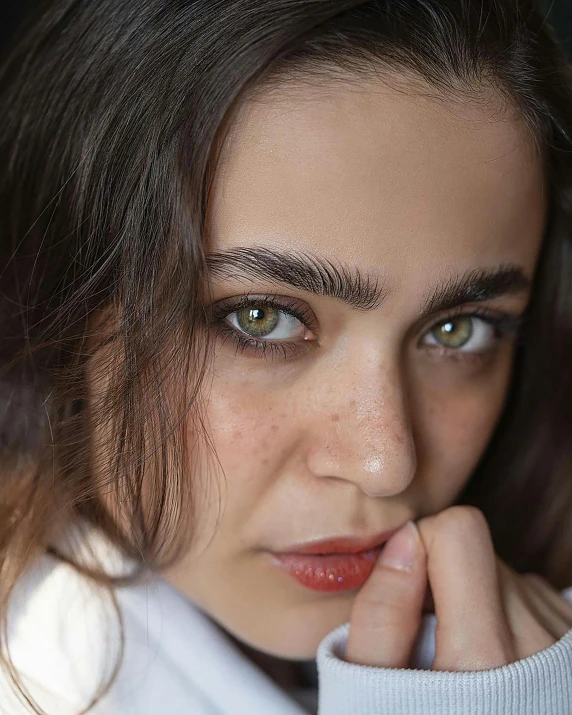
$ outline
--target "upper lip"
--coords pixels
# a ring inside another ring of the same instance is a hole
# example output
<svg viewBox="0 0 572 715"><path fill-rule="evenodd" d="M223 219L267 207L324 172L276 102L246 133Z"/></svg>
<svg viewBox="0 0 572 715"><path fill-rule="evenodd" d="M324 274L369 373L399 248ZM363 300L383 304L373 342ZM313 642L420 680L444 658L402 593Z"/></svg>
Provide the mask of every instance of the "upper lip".
<svg viewBox="0 0 572 715"><path fill-rule="evenodd" d="M341 553L357 553L369 550L381 545L389 539L400 527L394 529L378 533L368 537L361 537L341 536L319 541L311 541L288 546L276 553L322 554Z"/></svg>

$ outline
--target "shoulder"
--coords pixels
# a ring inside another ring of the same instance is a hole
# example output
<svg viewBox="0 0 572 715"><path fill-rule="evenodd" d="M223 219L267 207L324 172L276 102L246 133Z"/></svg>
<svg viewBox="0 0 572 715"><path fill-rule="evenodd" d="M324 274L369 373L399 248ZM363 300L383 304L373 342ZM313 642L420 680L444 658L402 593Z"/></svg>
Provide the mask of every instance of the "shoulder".
<svg viewBox="0 0 572 715"><path fill-rule="evenodd" d="M88 704L102 683L112 675L114 663L120 652L120 633L118 617L111 598L100 587L79 575L69 566L49 556L45 556L37 561L18 585L11 598L8 614L8 645L12 661L21 679L38 702L51 705L49 712L76 713ZM11 684L8 676L2 673L2 691L7 699Z"/></svg>
<svg viewBox="0 0 572 715"><path fill-rule="evenodd" d="M77 715L80 710L78 704L59 696L41 684L24 675L20 675L20 680L26 689L26 691L41 708L45 713L57 715ZM5 672L1 670L0 675L0 712L12 715L30 715L34 712L26 703L21 694L17 693L12 683Z"/></svg>
<svg viewBox="0 0 572 715"><path fill-rule="evenodd" d="M113 589L112 596L68 565L46 556L39 560L17 587L10 605L8 628L8 640L12 659L22 681L48 715L78 715L91 703L95 694L112 679L112 684L89 712L95 715L156 715L167 711L171 715L235 715L239 712L277 712L298 715L299 711L285 702L286 696L236 650L220 628L163 580L150 574L129 586ZM7 675L0 672L0 714L25 715L34 712L15 699ZM236 710L237 701L244 705L244 710ZM220 682L228 686L221 690Z"/></svg>

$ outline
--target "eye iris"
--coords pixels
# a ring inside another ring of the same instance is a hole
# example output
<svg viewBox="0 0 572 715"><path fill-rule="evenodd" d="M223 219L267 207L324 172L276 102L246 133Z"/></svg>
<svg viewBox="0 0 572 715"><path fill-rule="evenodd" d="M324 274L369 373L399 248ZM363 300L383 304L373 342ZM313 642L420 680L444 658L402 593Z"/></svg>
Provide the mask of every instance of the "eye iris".
<svg viewBox="0 0 572 715"><path fill-rule="evenodd" d="M268 306L264 308L258 308L248 307L237 311L237 321L241 328L246 332L254 336L259 337L266 335L274 330L279 320L279 310Z"/></svg>
<svg viewBox="0 0 572 715"><path fill-rule="evenodd" d="M462 317L448 320L432 331L437 340L445 345L445 347L451 347L455 348L460 347L466 343L471 338L473 331L471 317Z"/></svg>

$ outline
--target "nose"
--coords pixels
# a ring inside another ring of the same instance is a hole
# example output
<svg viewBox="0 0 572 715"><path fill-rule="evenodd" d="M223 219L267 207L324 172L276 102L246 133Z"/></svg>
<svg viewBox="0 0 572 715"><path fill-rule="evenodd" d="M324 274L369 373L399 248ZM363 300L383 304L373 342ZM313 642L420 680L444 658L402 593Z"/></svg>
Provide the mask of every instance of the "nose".
<svg viewBox="0 0 572 715"><path fill-rule="evenodd" d="M368 496L377 497L394 496L406 490L413 479L417 468L417 457L409 407L403 381L398 368L382 368L377 364L342 371L338 368L328 381L322 372L320 383L322 387L304 421L307 450L307 467L315 476L351 482Z"/></svg>

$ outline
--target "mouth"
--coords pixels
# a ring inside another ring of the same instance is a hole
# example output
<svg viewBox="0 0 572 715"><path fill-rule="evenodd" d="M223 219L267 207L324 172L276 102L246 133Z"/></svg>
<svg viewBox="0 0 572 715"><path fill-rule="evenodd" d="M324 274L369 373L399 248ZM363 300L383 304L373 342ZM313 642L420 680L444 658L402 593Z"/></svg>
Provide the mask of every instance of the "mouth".
<svg viewBox="0 0 572 715"><path fill-rule="evenodd" d="M377 548L383 545L402 525L401 523L398 527L365 537L342 536L318 541L312 541L291 545L280 550L280 553L315 554L322 555L328 555L344 553L359 553Z"/></svg>
<svg viewBox="0 0 572 715"><path fill-rule="evenodd" d="M312 590L322 592L340 592L352 590L359 588L365 584L383 547L358 553L346 554L305 555L301 554L278 554L274 555L273 563L281 568L301 585Z"/></svg>
<svg viewBox="0 0 572 715"><path fill-rule="evenodd" d="M384 545L398 528L366 538L343 537L298 545L281 552L271 552L273 565L280 568L297 581L301 585L313 591L326 592L340 592L358 589L366 582Z"/></svg>

